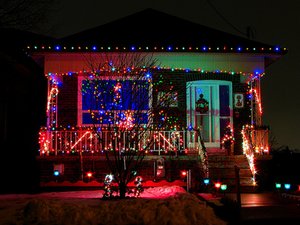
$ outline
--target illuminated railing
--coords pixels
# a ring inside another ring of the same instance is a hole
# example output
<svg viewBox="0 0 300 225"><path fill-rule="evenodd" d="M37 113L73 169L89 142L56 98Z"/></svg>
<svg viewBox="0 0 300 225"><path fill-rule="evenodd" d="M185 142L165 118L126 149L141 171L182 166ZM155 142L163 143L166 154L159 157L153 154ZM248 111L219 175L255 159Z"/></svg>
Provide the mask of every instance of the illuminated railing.
<svg viewBox="0 0 300 225"><path fill-rule="evenodd" d="M255 157L256 155L269 154L268 139L268 129L262 127L258 128L254 128L254 126L249 125L245 125L242 130L243 146L243 152L246 156L248 160L249 164L253 177L253 182L255 185L255 176L256 172L255 163Z"/></svg>
<svg viewBox="0 0 300 225"><path fill-rule="evenodd" d="M94 154L101 153L105 151L121 150L121 151L130 149L139 150L144 150L148 152L156 152L157 154L166 153L170 151L176 153L183 152L187 153L192 152L199 152L199 145L198 143L199 139L197 131L190 131L186 130L182 131L141 131L97 131L97 132L90 129L68 130L48 130L44 129L39 132L40 155L54 155L83 153L90 154Z"/></svg>
<svg viewBox="0 0 300 225"><path fill-rule="evenodd" d="M256 127L249 125L245 125L243 128L242 133L243 135L244 149L250 149L246 151L253 151L253 155L254 154L258 155L269 154L269 129L266 127Z"/></svg>

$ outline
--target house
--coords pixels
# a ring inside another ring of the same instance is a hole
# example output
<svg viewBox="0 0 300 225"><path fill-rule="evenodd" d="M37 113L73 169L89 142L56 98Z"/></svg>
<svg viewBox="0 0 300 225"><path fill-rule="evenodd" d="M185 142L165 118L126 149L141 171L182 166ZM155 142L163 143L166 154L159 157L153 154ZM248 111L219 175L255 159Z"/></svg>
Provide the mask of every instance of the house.
<svg viewBox="0 0 300 225"><path fill-rule="evenodd" d="M44 172L43 179L49 180L54 169L72 176L67 160L80 154L80 162L84 156L93 157L113 148L121 151L126 149L147 150L148 154L163 155L171 152L177 155L199 155L203 157L214 154L234 156L228 159L234 161L236 156L246 156L250 165L250 169L254 174L253 155L269 154L268 137L268 127L263 125L262 116L261 87L260 82L265 74L265 69L285 54L287 49L258 42L220 31L151 9L147 9L142 11L109 23L56 40L26 46L26 50L36 61L43 62L45 76L48 78L47 120L40 133L40 161ZM86 165L89 170L96 170L94 161L71 169L82 175ZM130 137L140 130L147 130L137 143L128 138L128 131ZM113 131L116 138L110 137Z"/></svg>

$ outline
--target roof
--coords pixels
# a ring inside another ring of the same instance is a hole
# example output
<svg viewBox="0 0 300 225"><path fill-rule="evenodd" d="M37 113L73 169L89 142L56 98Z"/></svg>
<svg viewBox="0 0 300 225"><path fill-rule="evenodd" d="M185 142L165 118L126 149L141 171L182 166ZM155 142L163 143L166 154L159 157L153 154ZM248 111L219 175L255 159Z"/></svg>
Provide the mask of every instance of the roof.
<svg viewBox="0 0 300 225"><path fill-rule="evenodd" d="M24 47L24 45L33 44L38 44L52 41L54 38L47 36L27 31L17 29L13 28L0 28L1 37L0 48L2 49L6 49L10 50L15 49L20 49Z"/></svg>
<svg viewBox="0 0 300 225"><path fill-rule="evenodd" d="M245 52L285 54L287 50L275 46L251 40L246 38L231 34L202 25L159 11L152 9L146 9L144 10L108 23L100 26L77 33L57 40L55 44L51 47L43 46L42 50L77 51L84 51L88 50L95 51L101 51L105 50L112 51L136 51L140 50L157 51L179 51L212 52ZM35 46L38 51L40 46Z"/></svg>
<svg viewBox="0 0 300 225"><path fill-rule="evenodd" d="M12 28L1 28L0 30L2 41L0 44L0 57L1 65L6 65L2 69L10 72L11 73L16 73L22 76L27 76L30 74L31 78L35 75L40 78L39 73L43 73L43 69L30 57L23 52L22 49L25 44L32 43L39 43L39 41L52 40L52 38L30 32Z"/></svg>

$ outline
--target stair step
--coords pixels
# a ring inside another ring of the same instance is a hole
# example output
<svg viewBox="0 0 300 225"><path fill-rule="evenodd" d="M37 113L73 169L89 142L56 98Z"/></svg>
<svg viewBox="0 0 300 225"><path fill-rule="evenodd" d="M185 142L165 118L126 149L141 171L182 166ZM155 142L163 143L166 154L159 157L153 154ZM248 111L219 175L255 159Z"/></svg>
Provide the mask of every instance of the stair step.
<svg viewBox="0 0 300 225"><path fill-rule="evenodd" d="M216 181L218 180L224 183L233 187L236 186L236 177L235 166L238 166L240 170L239 169L239 173L240 183L241 187L248 187L253 190L253 178L252 173L250 169L248 161L245 155L237 155L215 154L208 154L208 158L209 176L211 179Z"/></svg>
<svg viewBox="0 0 300 225"><path fill-rule="evenodd" d="M233 169L214 168L209 168L210 177L221 178L234 178L236 177L235 170ZM250 169L240 169L239 174L241 178L246 178L244 177L252 178L252 174Z"/></svg>
<svg viewBox="0 0 300 225"><path fill-rule="evenodd" d="M209 165L208 163L209 168L230 168L234 169L235 166L237 166L241 169L245 169L250 167L249 166L248 163L243 163L227 162L209 162Z"/></svg>
<svg viewBox="0 0 300 225"><path fill-rule="evenodd" d="M216 148L206 148L207 154L208 155L227 155L227 153L224 149Z"/></svg>
<svg viewBox="0 0 300 225"><path fill-rule="evenodd" d="M250 179L240 179L240 186L254 186L253 184L253 180L249 178ZM220 180L217 181L221 181L223 183L228 185L229 186L236 186L236 180L234 179L224 179Z"/></svg>
<svg viewBox="0 0 300 225"><path fill-rule="evenodd" d="M226 155L208 155L209 160L216 161L216 160L219 161L233 160L234 161L247 160L246 156L244 155L228 155L230 156Z"/></svg>

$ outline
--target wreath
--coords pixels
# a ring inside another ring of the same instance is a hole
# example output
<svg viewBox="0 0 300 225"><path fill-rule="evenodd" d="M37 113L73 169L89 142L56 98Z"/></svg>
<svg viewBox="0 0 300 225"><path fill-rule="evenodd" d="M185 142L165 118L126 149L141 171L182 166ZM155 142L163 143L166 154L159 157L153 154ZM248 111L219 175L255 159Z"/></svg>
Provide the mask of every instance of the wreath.
<svg viewBox="0 0 300 225"><path fill-rule="evenodd" d="M200 99L196 101L196 111L202 113L207 113L209 109L209 104L207 100L203 98L203 96L201 93L200 98Z"/></svg>

